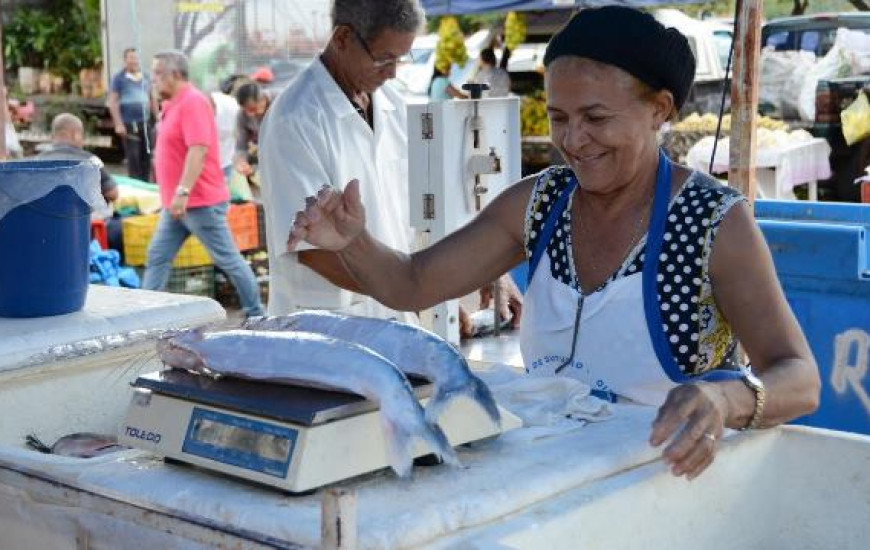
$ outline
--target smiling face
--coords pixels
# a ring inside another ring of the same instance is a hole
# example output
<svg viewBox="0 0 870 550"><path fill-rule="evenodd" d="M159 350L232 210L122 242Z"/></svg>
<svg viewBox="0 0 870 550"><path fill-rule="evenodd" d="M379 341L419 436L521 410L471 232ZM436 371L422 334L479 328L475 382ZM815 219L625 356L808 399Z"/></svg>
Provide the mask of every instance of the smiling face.
<svg viewBox="0 0 870 550"><path fill-rule="evenodd" d="M549 65L545 77L552 141L577 175L584 190L605 193L643 178L655 170L657 159L656 132L667 119L673 108L672 95L666 91L653 92L622 69L580 57L561 57Z"/></svg>
<svg viewBox="0 0 870 550"><path fill-rule="evenodd" d="M372 93L383 85L386 81L395 77L397 65L400 59L410 51L415 36L414 32L403 32L385 28L370 39L364 37L351 27L342 25L335 30L335 43L339 54L338 58L341 65L341 71L349 85L354 89L361 92Z"/></svg>

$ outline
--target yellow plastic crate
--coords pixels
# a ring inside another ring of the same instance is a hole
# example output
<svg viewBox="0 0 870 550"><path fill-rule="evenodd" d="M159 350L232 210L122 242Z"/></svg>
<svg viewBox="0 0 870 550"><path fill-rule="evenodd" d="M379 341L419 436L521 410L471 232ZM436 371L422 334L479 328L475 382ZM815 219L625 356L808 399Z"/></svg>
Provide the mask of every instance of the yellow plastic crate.
<svg viewBox="0 0 870 550"><path fill-rule="evenodd" d="M159 214L125 217L122 222L123 243L125 263L130 266L144 266L147 258L147 249L158 222ZM191 235L181 247L173 263L174 268L183 268L213 265L213 261L205 248L197 238Z"/></svg>

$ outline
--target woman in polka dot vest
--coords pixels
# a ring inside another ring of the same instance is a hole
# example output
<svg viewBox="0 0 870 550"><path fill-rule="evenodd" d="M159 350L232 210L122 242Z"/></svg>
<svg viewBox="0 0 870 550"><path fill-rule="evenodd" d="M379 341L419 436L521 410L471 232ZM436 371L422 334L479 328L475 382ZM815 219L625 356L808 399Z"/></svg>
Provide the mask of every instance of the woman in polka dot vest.
<svg viewBox="0 0 870 550"><path fill-rule="evenodd" d="M586 382L596 396L615 401L624 400L660 408L650 434L651 445L664 445L663 456L675 474L694 478L712 462L723 430L770 427L811 412L818 406L820 382L815 360L780 288L766 244L742 195L705 175L672 163L657 146L657 133L665 122L675 117L690 90L696 63L685 36L632 8L612 6L581 11L550 41L545 58L550 135L566 162L516 184L491 203L474 222L426 250L409 256L391 250L367 235L357 184L350 183L343 194L325 188L305 211L299 212L287 247L302 240L339 253L364 290L393 309L420 310L477 288L525 260L530 266L521 335L522 356L530 376L571 376ZM751 360L752 369L738 361L738 340Z"/></svg>

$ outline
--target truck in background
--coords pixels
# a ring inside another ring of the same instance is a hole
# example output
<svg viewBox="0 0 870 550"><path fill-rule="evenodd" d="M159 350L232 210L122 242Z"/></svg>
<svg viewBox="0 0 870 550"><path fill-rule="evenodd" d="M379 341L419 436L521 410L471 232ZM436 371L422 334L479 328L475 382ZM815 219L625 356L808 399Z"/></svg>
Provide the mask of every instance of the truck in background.
<svg viewBox="0 0 870 550"><path fill-rule="evenodd" d="M730 79L725 75L728 53L733 36L733 30L726 25L695 19L678 10L664 8L652 11L655 18L667 27L674 27L687 37L696 59L696 69L694 85L686 102L681 111L682 116L694 112L701 113L719 113L724 88L725 90L725 112L730 111Z"/></svg>

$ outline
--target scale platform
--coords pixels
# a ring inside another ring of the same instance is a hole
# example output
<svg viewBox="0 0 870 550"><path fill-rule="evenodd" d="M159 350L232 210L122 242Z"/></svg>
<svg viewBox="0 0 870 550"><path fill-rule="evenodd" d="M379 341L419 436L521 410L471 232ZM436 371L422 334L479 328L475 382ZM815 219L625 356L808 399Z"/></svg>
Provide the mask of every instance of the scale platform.
<svg viewBox="0 0 870 550"><path fill-rule="evenodd" d="M134 392L119 438L120 443L152 452L161 456L297 493L388 467L377 403L353 394L309 388L228 378L215 379L175 368L141 375L132 385ZM458 398L450 403L438 421L453 446L493 437L505 430L521 426L520 419L501 408L502 428L492 422L479 406L466 398ZM417 397L424 405L433 387L426 380L408 376ZM430 448L419 439L414 446L414 457L430 454Z"/></svg>

